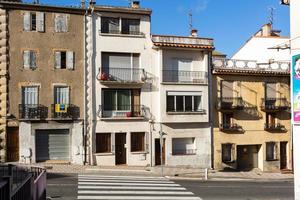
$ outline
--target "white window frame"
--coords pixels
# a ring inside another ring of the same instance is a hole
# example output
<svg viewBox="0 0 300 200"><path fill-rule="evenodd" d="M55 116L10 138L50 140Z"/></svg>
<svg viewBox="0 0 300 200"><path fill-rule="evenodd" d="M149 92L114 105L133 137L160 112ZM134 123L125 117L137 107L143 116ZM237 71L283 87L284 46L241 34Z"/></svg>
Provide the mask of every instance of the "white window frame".
<svg viewBox="0 0 300 200"><path fill-rule="evenodd" d="M174 96L174 112L183 112L181 113L190 112L203 112L203 94L200 90L200 92L179 92L167 91L166 100L166 109L168 106L168 102L167 100L168 96ZM192 96L192 111L186 111L186 107L185 100L186 96ZM183 98L183 111L177 111L177 105L176 98L178 96L182 96ZM200 97L200 108L199 110L195 110L195 97ZM167 112L171 112L173 111L168 111L167 109Z"/></svg>

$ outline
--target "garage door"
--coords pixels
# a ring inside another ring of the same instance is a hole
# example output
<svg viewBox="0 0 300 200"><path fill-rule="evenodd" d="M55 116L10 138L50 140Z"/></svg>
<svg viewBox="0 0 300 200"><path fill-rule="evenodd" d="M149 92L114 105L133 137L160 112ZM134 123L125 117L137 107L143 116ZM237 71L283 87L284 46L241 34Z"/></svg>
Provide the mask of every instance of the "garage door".
<svg viewBox="0 0 300 200"><path fill-rule="evenodd" d="M36 141L35 139L36 145L36 160L37 162L41 161L52 160L64 160L69 161L70 159L70 141L69 130L37 130L36 133Z"/></svg>

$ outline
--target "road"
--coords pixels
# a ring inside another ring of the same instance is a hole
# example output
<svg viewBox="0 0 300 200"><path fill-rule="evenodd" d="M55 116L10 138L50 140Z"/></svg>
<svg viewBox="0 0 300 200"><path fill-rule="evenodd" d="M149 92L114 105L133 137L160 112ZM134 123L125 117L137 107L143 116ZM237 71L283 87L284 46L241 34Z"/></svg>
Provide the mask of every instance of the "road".
<svg viewBox="0 0 300 200"><path fill-rule="evenodd" d="M170 180L161 178L120 176L98 175L57 174L48 174L47 185L47 196L54 200L74 200L78 198L81 199L136 199L162 199L203 200L230 200L293 200L293 182L289 181L271 182L249 181L209 181L185 180Z"/></svg>

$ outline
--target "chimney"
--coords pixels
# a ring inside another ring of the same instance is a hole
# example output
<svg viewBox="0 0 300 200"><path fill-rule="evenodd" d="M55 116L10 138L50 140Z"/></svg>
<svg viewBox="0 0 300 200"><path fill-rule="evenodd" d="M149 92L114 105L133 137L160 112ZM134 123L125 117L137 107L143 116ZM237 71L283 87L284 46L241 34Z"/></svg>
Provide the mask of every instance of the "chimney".
<svg viewBox="0 0 300 200"><path fill-rule="evenodd" d="M191 37L198 37L198 30L196 29L192 29L191 32Z"/></svg>
<svg viewBox="0 0 300 200"><path fill-rule="evenodd" d="M262 36L271 36L272 34L272 24L268 23L269 24L265 24L262 28Z"/></svg>
<svg viewBox="0 0 300 200"><path fill-rule="evenodd" d="M140 1L134 0L133 2L132 0L131 8L137 9L140 8Z"/></svg>

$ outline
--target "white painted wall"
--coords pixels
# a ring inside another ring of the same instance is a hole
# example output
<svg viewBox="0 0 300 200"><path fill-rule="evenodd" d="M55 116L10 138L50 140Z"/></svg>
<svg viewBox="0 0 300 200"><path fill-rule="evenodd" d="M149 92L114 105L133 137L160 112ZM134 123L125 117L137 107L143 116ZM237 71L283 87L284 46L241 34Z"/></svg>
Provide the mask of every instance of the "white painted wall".
<svg viewBox="0 0 300 200"><path fill-rule="evenodd" d="M278 45L288 43L289 39L288 37L263 37L253 36L247 41L245 45L240 48L232 57L232 59L243 60L255 60L259 63L269 63L269 60L272 59L275 61L289 61L289 59L290 53L288 49L284 50L270 49L268 48L274 47Z"/></svg>

